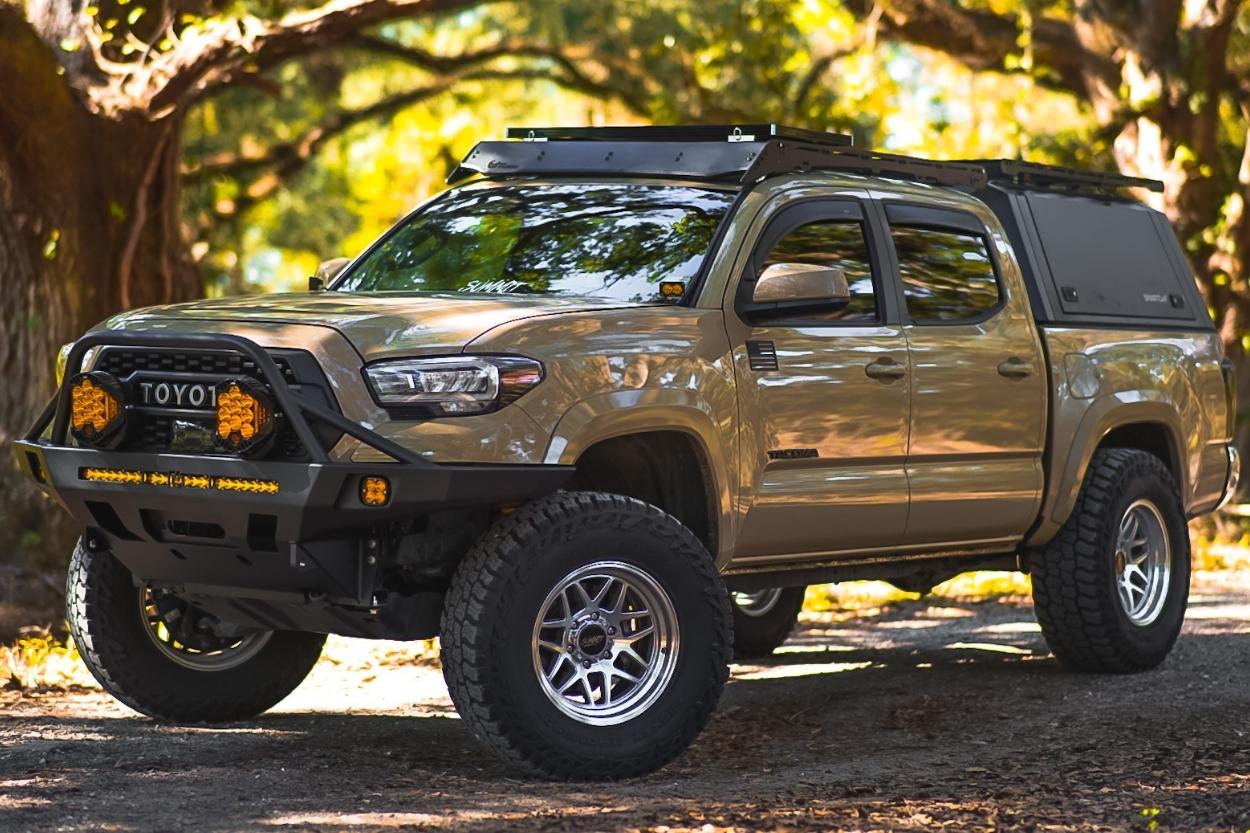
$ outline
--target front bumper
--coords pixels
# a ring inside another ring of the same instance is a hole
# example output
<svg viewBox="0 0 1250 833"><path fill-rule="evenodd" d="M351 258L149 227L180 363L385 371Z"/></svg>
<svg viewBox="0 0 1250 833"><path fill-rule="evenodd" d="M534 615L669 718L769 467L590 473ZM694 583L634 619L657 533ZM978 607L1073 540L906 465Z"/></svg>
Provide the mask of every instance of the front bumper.
<svg viewBox="0 0 1250 833"><path fill-rule="evenodd" d="M1231 442L1226 448L1228 463L1225 485L1219 502L1215 510L1221 509L1231 501L1235 494L1240 480L1241 468L1241 461L1239 451Z"/></svg>
<svg viewBox="0 0 1250 833"><path fill-rule="evenodd" d="M67 438L68 396L63 388L15 450L20 467L87 531L88 545L107 547L140 581L180 590L226 618L273 629L314 630L364 636L397 636L429 630L427 626L387 620L375 593L384 564L383 539L390 526L441 511L519 503L558 490L574 472L569 466L438 464L300 396L290 389L267 354L252 342L235 336L108 332L86 336L71 350L66 378L75 375L88 345L107 344L236 350L256 363L278 404L278 408L310 452L311 462L252 460L232 456L99 450L71 445ZM348 462L333 460L315 439L312 422L323 422L392 458L395 462ZM361 479L379 475L390 483L386 504L368 507L361 499Z"/></svg>

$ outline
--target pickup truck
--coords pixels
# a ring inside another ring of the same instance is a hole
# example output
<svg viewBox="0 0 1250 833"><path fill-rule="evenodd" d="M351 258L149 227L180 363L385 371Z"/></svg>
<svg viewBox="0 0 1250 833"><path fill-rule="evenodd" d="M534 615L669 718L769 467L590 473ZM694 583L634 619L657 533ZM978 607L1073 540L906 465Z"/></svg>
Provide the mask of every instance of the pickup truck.
<svg viewBox="0 0 1250 833"><path fill-rule="evenodd" d="M67 603L72 636L92 673L121 703L159 720L220 722L252 718L290 694L316 662L327 634L409 640L441 637L442 666L453 702L472 733L517 767L558 779L609 779L653 771L680 753L709 719L734 656L766 655L786 639L810 583L882 578L919 593L962 571L1005 567L1030 574L1040 628L1059 663L1082 672L1144 671L1163 661L1181 630L1190 574L1187 519L1214 510L1236 487L1239 461L1232 442L1234 380L1206 308L1165 217L1126 195L1154 182L1012 161L935 162L851 147L848 137L767 125L524 129L478 144L448 178L455 186L415 210L355 259L330 262L303 293L210 300L120 313L63 350L60 389L17 450L19 464L84 530L69 569Z"/></svg>

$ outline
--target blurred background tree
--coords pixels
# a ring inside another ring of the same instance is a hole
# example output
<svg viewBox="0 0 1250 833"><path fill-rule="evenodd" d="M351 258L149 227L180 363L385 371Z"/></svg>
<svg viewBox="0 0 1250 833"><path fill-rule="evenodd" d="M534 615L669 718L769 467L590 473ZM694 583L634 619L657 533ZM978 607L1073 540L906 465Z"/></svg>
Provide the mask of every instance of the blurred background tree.
<svg viewBox="0 0 1250 833"><path fill-rule="evenodd" d="M1017 157L1130 172L1167 180L1158 204L1175 222L1243 380L1250 299L1244 253L1250 237L1244 205L1250 174L1245 157L1250 58L1241 3L1144 0L1130 4L981 0L608 0L533 4L471 0L341 0L322 6L248 0L0 0L0 369L8 383L0 403L0 457L51 392L55 351L85 329L119 309L209 295L299 289L320 259L359 251L409 208L441 188L446 173L479 137L498 136L507 124L777 121L855 133L857 143L938 157ZM20 560L63 559L72 531L11 472L0 479L0 547Z"/></svg>

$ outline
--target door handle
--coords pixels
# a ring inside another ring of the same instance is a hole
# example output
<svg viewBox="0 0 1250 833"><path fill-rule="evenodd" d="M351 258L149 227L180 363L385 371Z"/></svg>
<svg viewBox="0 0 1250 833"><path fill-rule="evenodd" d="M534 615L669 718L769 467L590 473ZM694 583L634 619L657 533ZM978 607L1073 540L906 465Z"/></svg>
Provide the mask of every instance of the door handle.
<svg viewBox="0 0 1250 833"><path fill-rule="evenodd" d="M1033 373L1033 365L1017 357L1011 357L999 364L997 368L998 374L1006 378L1017 379L1021 379L1027 377Z"/></svg>
<svg viewBox="0 0 1250 833"><path fill-rule="evenodd" d="M868 377L886 383L892 382L905 376L907 369L905 365L887 357L876 360L865 367L865 372Z"/></svg>

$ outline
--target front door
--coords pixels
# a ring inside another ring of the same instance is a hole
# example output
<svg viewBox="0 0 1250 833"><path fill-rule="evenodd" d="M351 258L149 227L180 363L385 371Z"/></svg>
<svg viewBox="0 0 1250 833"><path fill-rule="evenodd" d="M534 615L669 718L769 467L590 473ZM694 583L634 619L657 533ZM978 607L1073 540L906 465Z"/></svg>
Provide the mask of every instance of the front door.
<svg viewBox="0 0 1250 833"><path fill-rule="evenodd" d="M896 305L883 290L882 250L887 244L869 222L859 199L807 200L780 211L763 231L726 316L733 350L741 414L742 513L733 563L742 564L814 558L825 552L888 547L900 541L907 518L908 492L905 463L908 436L910 387L907 342L897 319ZM756 279L765 268L777 263L831 266L841 270L851 294L849 304L840 311L743 321L742 305L751 300Z"/></svg>
<svg viewBox="0 0 1250 833"><path fill-rule="evenodd" d="M905 329L912 362L912 414L907 469L911 492L911 507L903 543L916 546L979 543L992 547L1022 536L1036 516L1043 486L1042 457L1046 424L1046 369L1038 335L1025 297L1012 295L1000 272L1001 264L992 253L997 245L980 219L963 211L886 203L886 211L908 319Z"/></svg>

